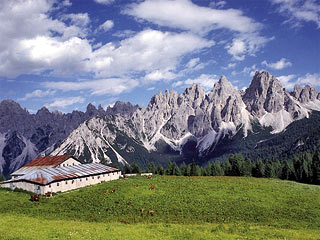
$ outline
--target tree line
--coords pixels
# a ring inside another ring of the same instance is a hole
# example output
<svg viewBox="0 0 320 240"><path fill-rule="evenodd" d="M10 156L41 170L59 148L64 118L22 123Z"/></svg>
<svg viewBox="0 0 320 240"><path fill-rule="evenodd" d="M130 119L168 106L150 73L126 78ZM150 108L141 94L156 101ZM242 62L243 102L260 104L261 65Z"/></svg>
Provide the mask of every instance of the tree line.
<svg viewBox="0 0 320 240"><path fill-rule="evenodd" d="M206 166L202 167L196 164L194 160L188 165L183 162L179 167L175 162L170 161L165 169L161 164L157 166L151 161L146 171L155 174L164 175L187 176L250 176L255 177L276 178L295 181L304 183L320 185L320 151L315 152L317 153L312 154L308 152L297 154L286 160L282 161L272 159L265 161L259 159L255 162L248 158L244 158L241 154L230 154L227 160L223 163L219 161L209 162ZM123 169L124 173L142 173L140 168L135 162L130 165L125 165Z"/></svg>

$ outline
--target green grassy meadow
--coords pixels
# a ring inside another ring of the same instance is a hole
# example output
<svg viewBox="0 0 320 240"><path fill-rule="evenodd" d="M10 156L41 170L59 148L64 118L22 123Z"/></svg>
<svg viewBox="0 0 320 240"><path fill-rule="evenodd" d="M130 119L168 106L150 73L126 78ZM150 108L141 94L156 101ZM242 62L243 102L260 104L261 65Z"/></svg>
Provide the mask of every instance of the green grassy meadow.
<svg viewBox="0 0 320 240"><path fill-rule="evenodd" d="M49 199L42 198L39 203L29 201L30 194L26 192L0 189L0 239L320 239L320 186L309 185L273 179L263 179L240 177L189 177L153 176L153 178L137 177L103 183L65 193L58 194ZM105 189L116 189L115 193L105 194ZM154 190L150 190L151 184L156 186Z"/></svg>

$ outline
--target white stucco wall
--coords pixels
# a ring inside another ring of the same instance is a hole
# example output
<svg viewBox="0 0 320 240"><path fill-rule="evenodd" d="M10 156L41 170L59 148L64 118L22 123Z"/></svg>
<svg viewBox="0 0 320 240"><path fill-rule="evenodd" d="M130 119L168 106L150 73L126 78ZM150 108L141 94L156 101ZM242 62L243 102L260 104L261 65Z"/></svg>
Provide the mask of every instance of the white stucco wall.
<svg viewBox="0 0 320 240"><path fill-rule="evenodd" d="M70 180L65 180L57 182L54 182L50 184L43 186L27 182L20 181L22 182L9 183L1 184L2 187L6 188L10 188L13 190L14 188L18 188L22 189L39 194L44 194L48 192L63 192L83 187L100 183L104 181L109 181L119 179L121 172L119 171L120 172L107 173L94 176L83 177Z"/></svg>
<svg viewBox="0 0 320 240"><path fill-rule="evenodd" d="M22 189L28 191L33 192L37 194L44 194L44 186L43 186L36 184L28 182L20 181L22 182L13 182L2 184L1 183L1 187L8 188L10 188L12 190L17 189L15 188Z"/></svg>
<svg viewBox="0 0 320 240"><path fill-rule="evenodd" d="M104 181L109 181L119 179L121 172L119 171L120 172L107 173L93 176L83 177L75 179L70 180L66 180L52 183L44 187L44 192L63 192L83 187L100 183Z"/></svg>

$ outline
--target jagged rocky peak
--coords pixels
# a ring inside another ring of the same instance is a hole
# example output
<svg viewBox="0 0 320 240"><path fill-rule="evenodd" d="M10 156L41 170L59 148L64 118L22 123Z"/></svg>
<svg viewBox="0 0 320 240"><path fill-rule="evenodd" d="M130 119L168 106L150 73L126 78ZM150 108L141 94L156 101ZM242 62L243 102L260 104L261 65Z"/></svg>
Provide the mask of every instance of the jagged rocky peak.
<svg viewBox="0 0 320 240"><path fill-rule="evenodd" d="M172 90L165 90L165 92L163 95L161 91L160 90L159 94L155 94L151 99L148 105L146 110L149 111L157 109L168 109L168 107L170 107L175 108L177 103L178 95L178 94L176 91Z"/></svg>
<svg viewBox="0 0 320 240"><path fill-rule="evenodd" d="M50 111L45 107L43 107L37 111L36 115L42 117L40 116L44 116L51 115Z"/></svg>
<svg viewBox="0 0 320 240"><path fill-rule="evenodd" d="M0 103L0 117L5 116L6 116L11 113L16 115L17 114L28 114L28 112L24 109L16 102L12 100L2 100Z"/></svg>
<svg viewBox="0 0 320 240"><path fill-rule="evenodd" d="M249 88L247 88L245 93L243 96L243 100L246 105L249 112L255 116L259 117L263 116L266 112L277 112L283 109L284 103L284 93L285 91L282 86L279 80L266 71L261 72L257 71L254 76Z"/></svg>
<svg viewBox="0 0 320 240"><path fill-rule="evenodd" d="M294 87L294 92L293 90L292 94L296 99L302 103L306 103L310 101L315 101L313 100L319 99L319 94L317 90L315 88L308 85L307 85L302 88L300 85L296 84Z"/></svg>
<svg viewBox="0 0 320 240"><path fill-rule="evenodd" d="M22 108L19 104L11 100L4 100L0 102L0 133L4 133L10 130L20 130L24 128L24 126L27 126L31 124L28 119L30 115L28 111L27 110Z"/></svg>
<svg viewBox="0 0 320 240"><path fill-rule="evenodd" d="M228 125L233 128L241 124L248 126L249 122L248 114L245 109L245 105L242 99L240 92L229 82L225 76L222 76L219 81L215 83L213 90L209 94L207 103L204 105L208 105L207 111L212 112L211 117L213 130L218 131L223 127L224 123L232 123L232 125Z"/></svg>
<svg viewBox="0 0 320 240"><path fill-rule="evenodd" d="M215 98L219 97L224 99L223 100L236 92L238 92L231 82L230 83L224 75L222 75L220 79L214 85L213 89L210 93L209 96L214 96Z"/></svg>
<svg viewBox="0 0 320 240"><path fill-rule="evenodd" d="M111 106L108 106L106 112L108 114L112 114L129 115L136 111L139 107L138 105L133 105L129 102L126 102L116 101L112 108Z"/></svg>
<svg viewBox="0 0 320 240"><path fill-rule="evenodd" d="M184 101L190 103L188 104L194 108L194 109L198 107L202 103L205 98L206 94L205 91L200 85L193 83L191 87L187 88L186 89L184 93L180 96L178 101L180 104Z"/></svg>
<svg viewBox="0 0 320 240"><path fill-rule="evenodd" d="M89 116L90 117L94 116L99 115L99 113L95 106L93 104L89 103L87 106L85 114Z"/></svg>

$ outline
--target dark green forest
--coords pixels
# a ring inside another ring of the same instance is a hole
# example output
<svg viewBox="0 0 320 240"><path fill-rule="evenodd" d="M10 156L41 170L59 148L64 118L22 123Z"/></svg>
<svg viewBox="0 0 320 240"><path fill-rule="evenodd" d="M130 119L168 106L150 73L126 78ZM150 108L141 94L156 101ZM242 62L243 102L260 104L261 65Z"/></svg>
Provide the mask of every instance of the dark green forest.
<svg viewBox="0 0 320 240"><path fill-rule="evenodd" d="M320 149L314 153L306 152L292 155L291 157L286 160L282 161L272 159L265 161L259 159L254 162L248 158L244 158L242 154L230 154L228 158L225 162L216 161L212 163L210 162L204 167L198 166L194 160L188 165L183 162L179 167L175 162L169 162L166 168L161 165L156 166L153 162L150 162L146 172L151 172L154 174L165 175L188 176L250 176L260 178L260 177L271 178L277 178L285 180L290 180L304 183L320 185ZM130 165L124 165L123 171L125 174L132 173L142 173L140 168L135 162Z"/></svg>

